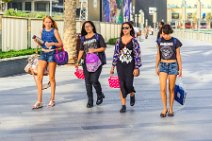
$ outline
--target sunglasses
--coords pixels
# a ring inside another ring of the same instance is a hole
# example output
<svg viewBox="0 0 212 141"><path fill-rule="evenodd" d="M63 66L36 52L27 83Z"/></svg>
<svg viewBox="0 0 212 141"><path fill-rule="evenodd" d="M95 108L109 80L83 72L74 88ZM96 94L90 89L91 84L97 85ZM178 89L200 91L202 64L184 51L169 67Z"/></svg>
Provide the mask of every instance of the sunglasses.
<svg viewBox="0 0 212 141"><path fill-rule="evenodd" d="M122 27L122 30L128 30L130 28L128 27Z"/></svg>

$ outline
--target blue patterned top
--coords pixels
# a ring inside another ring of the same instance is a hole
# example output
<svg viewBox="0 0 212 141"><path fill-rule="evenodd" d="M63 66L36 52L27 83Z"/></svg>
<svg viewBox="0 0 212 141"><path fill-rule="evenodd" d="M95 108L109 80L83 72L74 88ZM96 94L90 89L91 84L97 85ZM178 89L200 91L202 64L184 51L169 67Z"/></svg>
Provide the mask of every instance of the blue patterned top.
<svg viewBox="0 0 212 141"><path fill-rule="evenodd" d="M42 40L45 42L58 42L54 34L54 30L56 29L52 28L49 32L48 30L47 32L45 28L43 28L42 33ZM49 49L44 45L46 44L42 45L42 48L47 49ZM56 47L57 46L52 46L51 49L55 49Z"/></svg>
<svg viewBox="0 0 212 141"><path fill-rule="evenodd" d="M133 46L133 52L134 56L135 68L136 69L140 68L142 66L141 59L141 55L140 46L137 40L138 39L133 38L132 40ZM118 39L116 43L114 53L112 65L115 66L116 66L116 65L118 61L119 59L120 61L120 54L121 56L120 47L120 43L121 39Z"/></svg>

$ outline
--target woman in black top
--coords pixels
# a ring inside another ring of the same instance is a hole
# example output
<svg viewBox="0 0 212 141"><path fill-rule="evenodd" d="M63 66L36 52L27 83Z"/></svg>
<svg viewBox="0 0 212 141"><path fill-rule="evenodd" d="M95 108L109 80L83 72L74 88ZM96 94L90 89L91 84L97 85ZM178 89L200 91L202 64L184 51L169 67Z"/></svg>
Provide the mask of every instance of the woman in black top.
<svg viewBox="0 0 212 141"><path fill-rule="evenodd" d="M156 72L159 76L160 84L160 91L162 99L163 105L163 110L160 115L162 118L166 116L167 112L170 117L174 116L173 106L174 100L174 93L175 83L177 75L182 76L182 63L181 59L180 48L183 44L178 40L170 35L174 32L169 24L163 26L162 31L162 38L159 38L157 41L158 46L158 50L156 58ZM168 84L169 92L169 111L167 108L167 97L166 93L167 85L167 79L169 82L169 86Z"/></svg>
<svg viewBox="0 0 212 141"><path fill-rule="evenodd" d="M164 22L162 20L159 24L159 30L157 36L157 40L162 37L162 27L164 26Z"/></svg>
<svg viewBox="0 0 212 141"><path fill-rule="evenodd" d="M102 92L102 88L100 83L99 80L100 75L102 71L102 66L106 60L102 56L106 48L106 44L102 36L96 32L96 29L93 22L89 21L85 21L82 27L81 36L81 42L80 49L77 62L76 67L78 67L80 63L81 58L82 59L84 60L82 64L85 77L85 81L88 99L87 108L92 108L93 106L93 96L92 85L95 89L97 94L97 99L96 104L99 105L103 102L103 98L105 98L104 94ZM88 53L96 53L100 59L102 63L103 64L94 72L90 72L87 70L85 58Z"/></svg>
<svg viewBox="0 0 212 141"><path fill-rule="evenodd" d="M120 95L122 106L121 110L119 111L122 113L126 112L126 98L129 93L130 95L130 105L134 107L135 101L135 92L136 92L133 85L134 80L134 76L138 76L139 74L139 69L141 66L140 47L139 43L138 42L134 37L135 35L133 27L130 23L127 22L122 24L121 35L116 44L114 53L112 67L110 73L111 74L115 73L114 72L114 68L116 67L120 83Z"/></svg>

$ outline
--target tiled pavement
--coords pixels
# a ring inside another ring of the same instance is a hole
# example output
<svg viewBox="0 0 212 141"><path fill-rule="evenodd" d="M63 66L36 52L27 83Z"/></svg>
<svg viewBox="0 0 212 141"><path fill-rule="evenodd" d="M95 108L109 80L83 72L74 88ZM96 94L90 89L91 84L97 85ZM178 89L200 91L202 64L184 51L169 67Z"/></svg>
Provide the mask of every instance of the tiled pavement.
<svg viewBox="0 0 212 141"><path fill-rule="evenodd" d="M136 97L137 99L135 107L128 106L127 114L119 114L120 105L118 89L110 89L107 82L113 51L113 47L108 47L107 51L108 59L108 64L104 67L101 80L106 98L103 105L89 109L85 108L86 102L86 97L84 81L75 79L74 74L74 68L70 66L57 67L57 88L56 99L57 105L51 109L44 108L36 111L31 111L31 105L36 101L36 91L35 84L31 76L27 75L21 75L4 78L0 78L0 141L212 141L212 84L212 45L206 43L194 41L189 41L183 40L184 47L182 47L184 84L188 92L185 106L181 106L175 102L175 117L162 119L159 116L162 107L159 92L159 84L157 76L155 74L155 54L156 50L155 46L154 37L149 37L151 38L141 43L142 49L142 55L143 65L140 77L135 79L135 85L137 92ZM44 91L44 103L47 104L50 96L50 89Z"/></svg>

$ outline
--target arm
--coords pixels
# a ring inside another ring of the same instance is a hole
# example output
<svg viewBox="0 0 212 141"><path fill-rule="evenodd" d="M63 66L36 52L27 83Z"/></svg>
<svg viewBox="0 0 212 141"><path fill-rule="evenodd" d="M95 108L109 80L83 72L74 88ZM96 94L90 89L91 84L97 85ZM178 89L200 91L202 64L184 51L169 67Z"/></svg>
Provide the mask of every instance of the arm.
<svg viewBox="0 0 212 141"><path fill-rule="evenodd" d="M89 49L89 53L96 53L103 52L107 49L105 47L101 47L101 48L94 49L94 48Z"/></svg>
<svg viewBox="0 0 212 141"><path fill-rule="evenodd" d="M134 43L133 51L134 53L135 67L135 69L139 69L142 65L141 60L141 53L140 46L137 40L133 41Z"/></svg>
<svg viewBox="0 0 212 141"><path fill-rule="evenodd" d="M55 29L54 32L54 34L58 42L54 42L53 45L54 46L58 47L62 47L63 45L60 35L58 31L58 30Z"/></svg>
<svg viewBox="0 0 212 141"><path fill-rule="evenodd" d="M119 53L119 44L120 40L118 39L115 45L114 53L113 58L112 65L110 73L111 74L115 73L114 72L114 68L115 68L118 61Z"/></svg>
<svg viewBox="0 0 212 141"><path fill-rule="evenodd" d="M160 55L159 46L157 46L158 50L157 48L156 61L156 72L158 76L159 74L159 67L160 59Z"/></svg>
<svg viewBox="0 0 212 141"><path fill-rule="evenodd" d="M84 53L84 51L82 50L80 50L78 56L77 63L79 66L80 62L80 61Z"/></svg>
<svg viewBox="0 0 212 141"><path fill-rule="evenodd" d="M158 51L157 49L156 60L156 68L158 68L160 61L160 56L159 47L157 45Z"/></svg>
<svg viewBox="0 0 212 141"><path fill-rule="evenodd" d="M182 61L180 52L180 48L178 47L176 50L176 56L179 69L179 75L181 78L182 74Z"/></svg>

